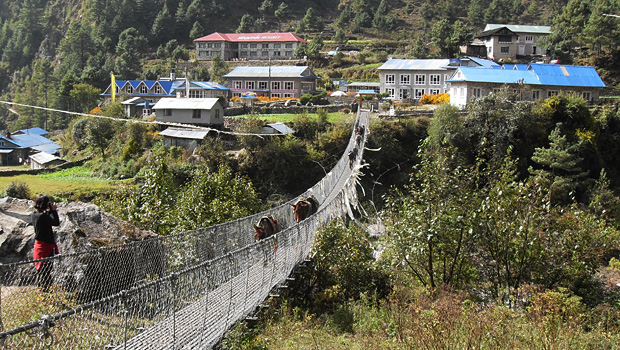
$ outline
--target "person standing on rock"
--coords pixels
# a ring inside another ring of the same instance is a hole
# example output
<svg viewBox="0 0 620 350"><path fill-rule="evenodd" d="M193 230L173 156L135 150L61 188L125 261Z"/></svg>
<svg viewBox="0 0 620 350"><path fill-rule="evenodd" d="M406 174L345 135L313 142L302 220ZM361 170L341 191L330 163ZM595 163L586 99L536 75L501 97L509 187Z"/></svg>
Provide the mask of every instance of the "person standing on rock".
<svg viewBox="0 0 620 350"><path fill-rule="evenodd" d="M56 204L51 202L47 195L39 195L35 201L35 207L36 211L31 214L32 223L34 227L35 235L35 239L33 259L36 260L47 258L59 253L53 230L53 226L59 226L60 222ZM35 268L38 272L38 284L46 290L52 283L51 276L53 261L47 261L38 261L34 263Z"/></svg>

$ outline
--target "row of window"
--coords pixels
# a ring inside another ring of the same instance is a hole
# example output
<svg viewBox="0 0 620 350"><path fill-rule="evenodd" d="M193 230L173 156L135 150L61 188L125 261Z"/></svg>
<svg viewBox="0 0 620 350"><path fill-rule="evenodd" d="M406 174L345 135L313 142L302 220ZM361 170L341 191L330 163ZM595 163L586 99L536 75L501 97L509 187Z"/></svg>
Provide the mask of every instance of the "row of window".
<svg viewBox="0 0 620 350"><path fill-rule="evenodd" d="M476 98L482 98L482 88L472 88L472 96ZM537 100L541 98L541 90L531 90L531 100ZM557 96L560 92L557 90L547 90L546 98ZM587 101L591 101L591 93L586 91L581 93L582 97ZM465 89L462 87L458 88L458 92L461 97L464 97ZM494 93L498 93L501 89L496 88L489 90L489 94ZM513 89L513 93L517 94L521 93L519 89Z"/></svg>
<svg viewBox="0 0 620 350"><path fill-rule="evenodd" d="M409 96L410 89L405 89L385 88L385 93L389 93L391 99L397 99L404 100L412 97L416 99L421 99L423 94L425 94L427 90L422 88L413 89L413 96ZM435 95L440 93L440 89L428 89L428 94ZM398 96L395 95L398 90Z"/></svg>
<svg viewBox="0 0 620 350"><path fill-rule="evenodd" d="M256 89L265 90L268 88L268 81L240 81L236 80L231 82L234 89L245 89L252 90ZM291 90L295 89L295 85L294 81L271 81L271 90L279 90L283 89L287 90Z"/></svg>
<svg viewBox="0 0 620 350"><path fill-rule="evenodd" d="M147 86L143 84L140 84L137 89L137 93L141 94L145 94L149 93L149 90ZM150 93L157 94L162 94L163 90L160 85L156 84L152 87L152 92ZM133 94L135 90L134 89L131 85L128 85L122 89L125 93L129 94ZM116 92L119 93L119 90L117 86Z"/></svg>
<svg viewBox="0 0 620 350"><path fill-rule="evenodd" d="M272 98L273 97L282 98L294 98L296 94L292 93L271 93ZM243 93L237 92L232 93L233 97L241 97Z"/></svg>
<svg viewBox="0 0 620 350"><path fill-rule="evenodd" d="M239 47L243 49L252 48L257 48L259 47L265 49L269 48L270 46L274 48L280 48L282 47L281 43L275 43L271 44L267 43L263 43L259 44L255 43L241 43ZM284 47L287 48L293 48L293 43L285 43Z"/></svg>
<svg viewBox="0 0 620 350"><path fill-rule="evenodd" d="M260 56L262 57L266 57L270 56L270 52L271 52L271 56L276 57L278 57L283 56L281 51L260 51ZM259 51L240 51L239 53L239 57L258 57L259 55ZM284 51L284 56L291 57L295 56L293 51Z"/></svg>
<svg viewBox="0 0 620 350"><path fill-rule="evenodd" d="M428 85L441 85L441 74L428 74ZM427 85L427 74L415 74L414 79L415 85ZM399 85L411 85L411 74L399 74ZM396 76L395 74L385 74L385 84L394 85ZM444 80L448 80L449 74L444 74Z"/></svg>
<svg viewBox="0 0 620 350"><path fill-rule="evenodd" d="M202 110L200 109L193 109L192 112L192 118L195 119L200 119L202 115ZM217 119L220 117L220 110L218 109L213 109L213 117ZM172 110L170 109L164 109L163 112L163 116L172 116Z"/></svg>

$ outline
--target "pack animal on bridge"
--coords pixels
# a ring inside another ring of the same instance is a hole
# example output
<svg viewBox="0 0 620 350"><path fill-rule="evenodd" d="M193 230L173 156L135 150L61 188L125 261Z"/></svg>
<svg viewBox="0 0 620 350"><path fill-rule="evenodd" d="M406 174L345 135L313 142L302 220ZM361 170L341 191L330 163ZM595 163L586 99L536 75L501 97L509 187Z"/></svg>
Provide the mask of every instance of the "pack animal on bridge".
<svg viewBox="0 0 620 350"><path fill-rule="evenodd" d="M349 164L352 169L354 163L357 156L358 151L357 147L354 147L348 154Z"/></svg>
<svg viewBox="0 0 620 350"><path fill-rule="evenodd" d="M257 224L253 224L254 230L255 230L254 239L256 241L267 238L278 232L282 230L281 224L277 222L277 221L271 214L267 214L259 220Z"/></svg>
<svg viewBox="0 0 620 350"><path fill-rule="evenodd" d="M311 195L311 196L303 198L303 197L298 200L295 204L292 204L293 212L296 222L299 222L305 219L311 215L317 212L319 207L319 203L315 196Z"/></svg>

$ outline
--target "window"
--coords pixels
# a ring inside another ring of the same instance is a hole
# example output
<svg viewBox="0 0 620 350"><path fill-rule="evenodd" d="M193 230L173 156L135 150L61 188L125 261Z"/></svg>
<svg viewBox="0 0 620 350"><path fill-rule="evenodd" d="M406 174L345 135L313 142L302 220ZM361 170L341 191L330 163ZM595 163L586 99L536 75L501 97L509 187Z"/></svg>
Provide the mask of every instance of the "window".
<svg viewBox="0 0 620 350"><path fill-rule="evenodd" d="M527 34L525 37L525 42L528 43L532 43L534 41L534 37L530 35L528 36Z"/></svg>
<svg viewBox="0 0 620 350"><path fill-rule="evenodd" d="M386 88L385 91L385 93L388 93L390 98L394 99L395 89L393 88Z"/></svg>
<svg viewBox="0 0 620 350"><path fill-rule="evenodd" d="M500 91L500 89L498 88L494 88L492 93L495 94L499 93Z"/></svg>
<svg viewBox="0 0 620 350"><path fill-rule="evenodd" d="M499 43L511 43L512 41L512 36L508 35L500 35L499 38Z"/></svg>
<svg viewBox="0 0 620 350"><path fill-rule="evenodd" d="M440 92L440 90L438 89L430 89L429 92L431 95L438 95Z"/></svg>
<svg viewBox="0 0 620 350"><path fill-rule="evenodd" d="M293 48L293 44L291 43L286 43L285 46L285 48Z"/></svg>
<svg viewBox="0 0 620 350"><path fill-rule="evenodd" d="M287 98L287 97L291 98L294 97L294 94L290 93L285 93L284 92L283 97Z"/></svg>
<svg viewBox="0 0 620 350"><path fill-rule="evenodd" d="M269 44L267 43L263 43L262 46L263 49L268 49L269 48Z"/></svg>
<svg viewBox="0 0 620 350"><path fill-rule="evenodd" d="M162 92L161 86L157 84L157 85L154 86L154 93L157 94L161 94Z"/></svg>
<svg viewBox="0 0 620 350"><path fill-rule="evenodd" d="M267 51L263 51L262 54L263 57L269 56L269 52Z"/></svg>
<svg viewBox="0 0 620 350"><path fill-rule="evenodd" d="M285 54L287 57L292 57L294 55L293 51L286 51Z"/></svg>
<svg viewBox="0 0 620 350"><path fill-rule="evenodd" d="M195 119L200 119L201 117L201 110L199 109L196 109L192 110L192 118Z"/></svg>
<svg viewBox="0 0 620 350"><path fill-rule="evenodd" d="M506 55L510 54L509 53L509 47L503 47L505 46L501 47L500 46L500 50L501 54Z"/></svg>
<svg viewBox="0 0 620 350"><path fill-rule="evenodd" d="M257 55L257 51L250 51L250 57L256 57Z"/></svg>
<svg viewBox="0 0 620 350"><path fill-rule="evenodd" d="M532 100L538 100L540 97L540 91L538 90L533 90L532 93Z"/></svg>
<svg viewBox="0 0 620 350"><path fill-rule="evenodd" d="M409 96L408 89L399 89L399 98L402 100L406 100Z"/></svg>
<svg viewBox="0 0 620 350"><path fill-rule="evenodd" d="M587 101L591 101L591 93L589 92L582 92L582 97Z"/></svg>
<svg viewBox="0 0 620 350"><path fill-rule="evenodd" d="M421 99L423 94L425 93L425 90L423 89L415 89L415 93L414 95L415 99Z"/></svg>
<svg viewBox="0 0 620 350"><path fill-rule="evenodd" d="M128 85L126 89L126 91L128 94L132 94L133 92L133 87L130 85Z"/></svg>
<svg viewBox="0 0 620 350"><path fill-rule="evenodd" d="M536 46L533 46L532 49L532 55L536 55Z"/></svg>
<svg viewBox="0 0 620 350"><path fill-rule="evenodd" d="M472 95L476 98L480 98L481 96L481 89L479 88L473 88L472 91Z"/></svg>
<svg viewBox="0 0 620 350"><path fill-rule="evenodd" d="M240 43L240 48L242 49L246 49L248 48L248 44L246 43L242 43L241 45Z"/></svg>
<svg viewBox="0 0 620 350"><path fill-rule="evenodd" d="M258 84L258 89L262 90L266 90L268 87L268 82L266 81L259 81Z"/></svg>
<svg viewBox="0 0 620 350"><path fill-rule="evenodd" d="M214 43L213 46L215 48L221 48L221 43Z"/></svg>
<svg viewBox="0 0 620 350"><path fill-rule="evenodd" d="M429 81L430 85L439 85L440 83L440 75L438 74L431 74L429 77Z"/></svg>
<svg viewBox="0 0 620 350"><path fill-rule="evenodd" d="M140 93L143 94L144 94L148 93L148 89L146 85L144 85L144 84L140 86Z"/></svg>
<svg viewBox="0 0 620 350"><path fill-rule="evenodd" d="M558 91L554 90L550 90L549 92L548 90L547 97L551 97L556 96L558 95Z"/></svg>
<svg viewBox="0 0 620 350"><path fill-rule="evenodd" d="M257 44L255 43L251 43L250 46L250 48L254 49L257 48Z"/></svg>
<svg viewBox="0 0 620 350"><path fill-rule="evenodd" d="M272 82L271 87L272 90L280 90L281 88L281 82L277 81L273 81L275 82Z"/></svg>
<svg viewBox="0 0 620 350"><path fill-rule="evenodd" d="M302 91L309 91L314 89L314 84L310 82L302 82Z"/></svg>
<svg viewBox="0 0 620 350"><path fill-rule="evenodd" d="M215 109L214 112L214 117L215 119L219 119L220 117L220 111L219 109Z"/></svg>
<svg viewBox="0 0 620 350"><path fill-rule="evenodd" d="M272 97L276 97L278 98L282 97L280 93L272 93L271 95Z"/></svg>
<svg viewBox="0 0 620 350"><path fill-rule="evenodd" d="M460 87L459 90L459 94L462 98L465 94L465 89L462 87Z"/></svg>
<svg viewBox="0 0 620 350"><path fill-rule="evenodd" d="M284 89L289 90L295 89L294 88L294 82L290 81L286 81L285 83L284 81Z"/></svg>
<svg viewBox="0 0 620 350"><path fill-rule="evenodd" d="M252 90L255 89L255 82L253 81L246 81L246 89Z"/></svg>
<svg viewBox="0 0 620 350"><path fill-rule="evenodd" d="M208 43L207 46L207 48L212 48L213 47L213 43Z"/></svg>
<svg viewBox="0 0 620 350"><path fill-rule="evenodd" d="M198 48L201 49L206 48L206 44L204 43L198 43Z"/></svg>
<svg viewBox="0 0 620 350"><path fill-rule="evenodd" d="M281 52L279 51L274 51L273 54L273 56L281 56Z"/></svg>
<svg viewBox="0 0 620 350"><path fill-rule="evenodd" d="M238 89L242 89L242 81L233 81L233 88Z"/></svg>
<svg viewBox="0 0 620 350"><path fill-rule="evenodd" d="M247 56L247 51L240 51L239 54L240 57L247 57L248 55Z"/></svg>
<svg viewBox="0 0 620 350"><path fill-rule="evenodd" d="M409 74L401 74L400 77L400 85L409 85L411 80Z"/></svg>
<svg viewBox="0 0 620 350"><path fill-rule="evenodd" d="M171 116L172 114L172 110L170 109L164 109L163 111L163 115L166 116Z"/></svg>
<svg viewBox="0 0 620 350"><path fill-rule="evenodd" d="M418 85L425 85L426 83L426 75L422 74L416 74L415 77L415 84Z"/></svg>
<svg viewBox="0 0 620 350"><path fill-rule="evenodd" d="M4 140L0 140L0 146L5 146L5 144Z"/></svg>
<svg viewBox="0 0 620 350"><path fill-rule="evenodd" d="M281 46L281 44L279 43L274 43L274 48L280 48Z"/></svg>
<svg viewBox="0 0 620 350"><path fill-rule="evenodd" d="M388 84L394 84L395 82L395 75L393 74L386 74L385 77L385 83Z"/></svg>

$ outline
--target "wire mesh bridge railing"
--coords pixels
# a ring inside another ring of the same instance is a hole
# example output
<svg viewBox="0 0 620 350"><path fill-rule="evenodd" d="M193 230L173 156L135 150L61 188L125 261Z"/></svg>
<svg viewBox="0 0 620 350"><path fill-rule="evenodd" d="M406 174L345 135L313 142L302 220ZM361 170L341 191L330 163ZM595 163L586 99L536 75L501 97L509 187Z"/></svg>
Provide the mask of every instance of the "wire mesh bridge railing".
<svg viewBox="0 0 620 350"><path fill-rule="evenodd" d="M345 151L336 165L323 179L301 196L314 195L320 202L319 212L299 223L295 222L291 208L296 199L261 213L205 228L116 246L42 259L52 263L52 285L44 291L38 286L32 260L9 264L0 264L0 349L208 349L218 342L232 325L252 312L268 297L271 290L284 282L296 266L309 256L317 228L332 219L346 214L352 204L357 204L356 172L359 168L368 129L369 113L359 109L355 124L366 128L360 141L353 132ZM254 243L252 224L269 212L283 225L284 229L272 237ZM356 160L351 164L348 155L356 147Z"/></svg>

